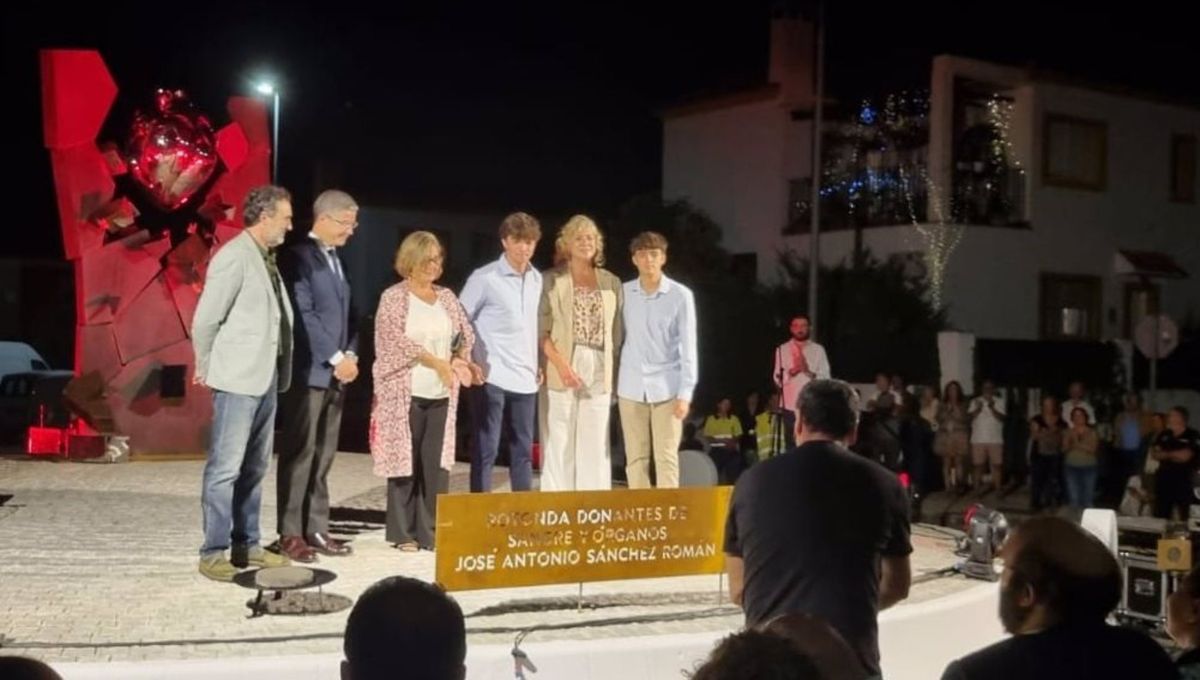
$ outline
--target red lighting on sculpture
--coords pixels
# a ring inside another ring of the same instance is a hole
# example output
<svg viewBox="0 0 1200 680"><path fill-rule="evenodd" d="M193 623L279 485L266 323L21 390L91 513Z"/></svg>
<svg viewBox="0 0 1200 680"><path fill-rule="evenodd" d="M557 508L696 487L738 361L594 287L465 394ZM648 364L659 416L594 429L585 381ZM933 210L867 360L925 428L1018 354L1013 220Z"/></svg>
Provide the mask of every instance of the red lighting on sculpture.
<svg viewBox="0 0 1200 680"><path fill-rule="evenodd" d="M44 137L51 156L66 256L74 262L77 306L75 379L66 387L64 400L90 432L127 436L133 454L202 456L212 404L207 388L190 386L182 397L162 398L157 384L163 366L191 366L190 321L211 252L241 230L237 210L249 188L269 182L270 144L265 105L253 98L231 97L227 103L228 123L217 132L180 90L157 89L150 107L137 112L122 140L97 140L117 94L115 83L98 52L85 50L44 50L41 54ZM94 442L85 446L83 435L64 437L51 428L30 428L26 442L29 453L93 455ZM113 177L125 174L129 181L117 182Z"/></svg>
<svg viewBox="0 0 1200 680"><path fill-rule="evenodd" d="M155 110L138 112L131 127L127 153L130 174L158 206L167 210L174 210L187 203L194 193L212 176L217 164L216 140L209 121L193 109L182 91L158 90L155 96Z"/></svg>

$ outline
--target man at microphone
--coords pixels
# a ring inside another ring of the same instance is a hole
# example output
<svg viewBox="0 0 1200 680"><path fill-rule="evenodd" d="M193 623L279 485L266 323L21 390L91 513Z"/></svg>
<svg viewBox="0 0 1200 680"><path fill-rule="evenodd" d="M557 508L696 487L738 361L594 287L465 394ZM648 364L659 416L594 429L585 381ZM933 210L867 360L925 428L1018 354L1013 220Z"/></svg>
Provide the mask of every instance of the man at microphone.
<svg viewBox="0 0 1200 680"><path fill-rule="evenodd" d="M789 327L791 338L776 348L773 375L774 383L782 389L783 400L780 406L784 419L785 449L792 445L796 421L797 400L803 387L814 378L829 379L831 375L829 362L824 347L810 339L810 321L806 314L800 314L791 319Z"/></svg>

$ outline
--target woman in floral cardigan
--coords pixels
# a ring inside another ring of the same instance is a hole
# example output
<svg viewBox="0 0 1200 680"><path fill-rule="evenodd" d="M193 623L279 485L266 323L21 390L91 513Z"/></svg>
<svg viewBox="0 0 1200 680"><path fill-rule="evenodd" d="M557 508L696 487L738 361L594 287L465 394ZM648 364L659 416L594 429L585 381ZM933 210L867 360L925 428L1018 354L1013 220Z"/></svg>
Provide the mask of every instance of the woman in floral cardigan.
<svg viewBox="0 0 1200 680"><path fill-rule="evenodd" d="M434 549L436 495L445 492L455 455L457 405L460 385L470 385L479 369L468 362L475 336L459 300L450 290L433 284L443 273L444 250L435 235L420 230L406 237L397 252L395 266L403 280L383 292L376 317L374 377L374 400L371 417L370 444L375 474L388 478L386 539L405 552Z"/></svg>

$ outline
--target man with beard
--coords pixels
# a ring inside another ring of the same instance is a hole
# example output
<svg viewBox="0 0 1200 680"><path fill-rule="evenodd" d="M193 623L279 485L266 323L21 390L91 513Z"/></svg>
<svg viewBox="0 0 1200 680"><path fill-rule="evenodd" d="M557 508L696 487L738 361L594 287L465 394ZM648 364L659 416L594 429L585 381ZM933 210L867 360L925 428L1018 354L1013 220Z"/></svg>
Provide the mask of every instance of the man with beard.
<svg viewBox="0 0 1200 680"><path fill-rule="evenodd" d="M1119 602L1122 583L1120 569L1112 554L1099 540L1065 519L1039 516L1019 525L999 554L1006 564L1000 580L1000 617L1005 629L1014 636L951 663L944 672L943 680L980 680L1021 678L1025 680L1051 679L1138 678L1142 680L1172 679L1178 677L1170 659L1160 646L1142 633L1109 625L1104 620Z"/></svg>
<svg viewBox="0 0 1200 680"><path fill-rule="evenodd" d="M211 259L192 322L192 336L195 358L194 384L207 386L212 391L213 413L208 454L204 468L201 495L204 538L198 569L203 576L218 581L231 582L239 567L275 567L290 564L287 558L265 550L260 544L261 484L270 464L278 392L286 392L291 382L293 312L276 265L275 252L292 226L291 196L284 188L267 185L250 190L242 209L245 231L223 244ZM231 559L225 558L225 549L231 549Z"/></svg>
<svg viewBox="0 0 1200 680"><path fill-rule="evenodd" d="M776 348L773 376L776 385L781 388L783 396L782 411L784 420L783 429L788 439L784 448L791 447L798 406L797 401L803 387L815 378L828 380L831 376L829 361L823 346L810 339L810 321L806 314L799 314L791 320L789 327L791 338Z"/></svg>

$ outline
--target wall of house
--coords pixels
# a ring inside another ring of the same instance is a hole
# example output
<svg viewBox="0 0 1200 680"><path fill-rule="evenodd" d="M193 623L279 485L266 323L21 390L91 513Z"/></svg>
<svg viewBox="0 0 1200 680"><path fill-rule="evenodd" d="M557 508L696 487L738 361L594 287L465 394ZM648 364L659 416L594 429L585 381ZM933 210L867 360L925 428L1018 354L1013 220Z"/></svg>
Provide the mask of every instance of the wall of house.
<svg viewBox="0 0 1200 680"><path fill-rule="evenodd" d="M1042 83L1014 83L1012 71L966 60L935 61L930 156L933 176L950 177L936 167L949 149L950 119L946 95L955 75L997 84L1015 103L1009 134L1015 157L1026 170L1028 229L969 226L947 266L943 287L952 327L984 337L1024 339L1037 338L1040 331L1039 304L1041 274L1048 273L1096 276L1102 280L1101 333L1106 338L1123 334L1125 279L1114 272L1114 258L1119 249L1160 251L1169 255L1191 275L1189 279L1161 282L1163 310L1183 323L1189 315L1200 321L1200 205L1170 201L1170 135L1184 133L1200 136L1200 111L1075 87ZM1107 124L1107 187L1102 191L1058 187L1043 182L1044 122L1048 113L1098 120ZM925 250L924 240L912 225L866 229L863 244L881 257ZM835 232L822 236L822 263L831 264L849 257L853 246L853 232ZM806 236L794 239L797 249L807 250Z"/></svg>
<svg viewBox="0 0 1200 680"><path fill-rule="evenodd" d="M1119 249L1162 251L1190 273L1190 279L1161 282L1162 309L1182 323L1190 316L1200 322L1200 205L1170 201L1170 135L1182 133L1200 136L1200 110L1084 88L1029 80L1024 70L945 55L935 59L931 70L930 175L939 187L950 187L954 84L957 77L990 84L1014 103L1008 134L1014 160L1026 171L1025 211L1029 228L967 227L941 282L952 327L984 337L1026 339L1039 337L1041 278L1044 273L1097 276L1102 281L1101 337L1118 337L1124 332L1124 278L1114 273L1114 257ZM778 98L664 119L663 194L666 199L686 198L711 215L725 230L724 245L733 252L755 252L760 280L774 281L778 253L786 249L808 253L808 236L782 234L788 215L788 180L811 175L811 122L791 120L790 111ZM1103 121L1107 126L1107 183L1103 192L1047 185L1042 178L1045 117L1051 113ZM924 251L925 240L912 225L866 229L863 244L881 257ZM822 236L821 261L827 265L848 258L853 247L853 232L841 231Z"/></svg>
<svg viewBox="0 0 1200 680"><path fill-rule="evenodd" d="M773 268L775 255L781 245L783 228L787 218L787 182L785 168L795 165L794 153L784 141L788 138L789 114L774 99L671 118L664 120L663 195L665 200L686 199L711 216L724 230L723 245L733 253L757 253L760 277L765 268Z"/></svg>
<svg viewBox="0 0 1200 680"><path fill-rule="evenodd" d="M1200 321L1200 205L1170 201L1170 143L1172 134L1188 133L1200 138L1200 110L1162 104L1060 85L1037 85L1034 103L1035 132L1032 136L1032 180L1029 194L1035 232L1041 248L1064 253L1063 271L1103 275L1106 333L1119 333L1123 303L1123 281L1112 273L1114 251L1120 249L1160 251L1169 255L1191 275L1189 279L1162 284L1163 311L1181 320L1191 311ZM1107 123L1107 187L1103 192L1049 186L1042 181L1043 123L1049 112L1098 120ZM1042 268L1052 272L1059 262L1045 261Z"/></svg>

